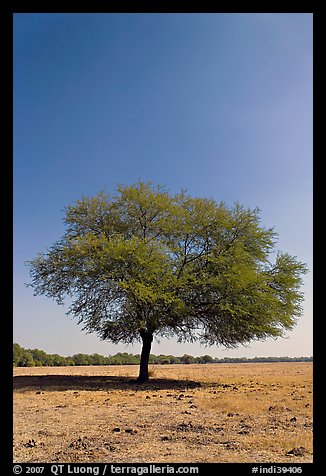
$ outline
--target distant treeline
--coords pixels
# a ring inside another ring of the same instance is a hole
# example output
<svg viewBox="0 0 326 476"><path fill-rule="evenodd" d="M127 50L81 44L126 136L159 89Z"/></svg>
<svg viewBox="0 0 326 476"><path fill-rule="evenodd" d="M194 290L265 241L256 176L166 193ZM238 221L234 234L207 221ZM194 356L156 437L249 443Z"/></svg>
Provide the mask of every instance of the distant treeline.
<svg viewBox="0 0 326 476"><path fill-rule="evenodd" d="M64 357L57 354L47 354L45 351L37 349L25 349L15 342L13 345L13 366L18 367L49 366L80 366L103 365L120 365L139 364L140 358L139 354L118 353L111 356L103 356L96 353L91 355L79 353L68 357ZM150 364L191 364L195 363L199 364L220 363L240 363L263 362L305 362L312 361L313 357L260 357L248 358L242 357L238 358L226 357L220 359L205 355L196 357L186 354L180 357L171 355L158 355L150 354Z"/></svg>

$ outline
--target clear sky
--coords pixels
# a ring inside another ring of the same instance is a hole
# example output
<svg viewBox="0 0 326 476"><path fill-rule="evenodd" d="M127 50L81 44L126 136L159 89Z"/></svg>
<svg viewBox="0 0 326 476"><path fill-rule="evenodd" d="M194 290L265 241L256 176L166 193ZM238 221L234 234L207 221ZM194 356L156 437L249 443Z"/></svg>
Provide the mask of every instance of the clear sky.
<svg viewBox="0 0 326 476"><path fill-rule="evenodd" d="M312 14L217 14L14 14L14 341L27 348L40 348L47 352L68 355L80 352L108 355L121 351L140 353L140 346L115 345L99 341L96 335L85 334L73 319L64 315L67 310L44 297L34 297L32 289L24 287L30 278L25 262L54 243L63 233L63 208L85 195L91 196L102 190L113 191L117 183L132 184L139 178L163 184L174 193L185 187L191 195L212 197L232 205L237 201L246 206L261 208L262 225L273 227L279 235L278 248L306 262L310 271L305 277L303 290L305 294L304 313L294 331L287 334L287 339L268 340L230 351L217 347L203 347L198 344L177 344L174 340L154 342L152 352L157 354L231 356L312 356Z"/></svg>

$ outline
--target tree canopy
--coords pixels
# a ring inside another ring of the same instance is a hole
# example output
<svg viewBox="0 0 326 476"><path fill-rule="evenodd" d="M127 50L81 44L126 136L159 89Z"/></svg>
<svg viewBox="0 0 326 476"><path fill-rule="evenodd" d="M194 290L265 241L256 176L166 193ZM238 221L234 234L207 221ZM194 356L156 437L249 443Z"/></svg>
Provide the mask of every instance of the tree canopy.
<svg viewBox="0 0 326 476"><path fill-rule="evenodd" d="M177 337L180 342L199 340L202 344L232 347L258 339L283 336L285 330L291 330L302 311L303 296L300 291L305 265L286 252L275 252L276 234L272 228L266 228L260 224L259 209L248 209L237 202L232 208L212 199L193 197L184 191L173 195L159 185L138 181L135 185L118 187L114 196L100 191L95 197L83 197L65 209L66 233L45 252L30 261L31 277L35 295L43 294L62 304L68 295L72 301L68 313L76 317L85 331L97 333L100 339L127 343L143 341L140 380L148 379L148 360L153 336Z"/></svg>
<svg viewBox="0 0 326 476"><path fill-rule="evenodd" d="M20 367L47 366L85 366L130 365L140 364L140 355L129 354L125 352L119 352L115 355L105 356L97 354L77 354L66 357L55 354L48 354L44 351L39 349L25 349L17 343L13 343L13 367ZM192 364L230 363L271 362L309 362L313 360L312 356L300 357L256 357L252 358L240 357L232 357L214 358L209 355L205 355L194 357L185 353L183 356L166 355L162 354L158 355L150 354L149 361L150 365L181 364Z"/></svg>

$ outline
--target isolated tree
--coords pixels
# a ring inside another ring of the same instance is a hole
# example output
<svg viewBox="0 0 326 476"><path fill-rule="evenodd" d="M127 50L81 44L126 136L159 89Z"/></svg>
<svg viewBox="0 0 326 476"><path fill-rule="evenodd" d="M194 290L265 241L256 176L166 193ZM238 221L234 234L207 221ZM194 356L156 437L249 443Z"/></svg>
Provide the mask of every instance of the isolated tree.
<svg viewBox="0 0 326 476"><path fill-rule="evenodd" d="M275 231L261 226L258 209L245 208L239 204L229 207L212 199L191 197L184 191L173 195L160 186L140 181L132 186L119 186L114 196L102 192L91 198L84 197L66 208L64 221L67 228L64 236L45 252L30 262L31 276L35 295L45 295L62 304L67 296L72 300L68 313L76 317L85 331L98 333L99 339L127 343L142 341L139 381L148 380L148 363L153 337L166 337L177 336L179 342L199 340L202 344L232 347L258 339L282 336L285 330L291 330L301 312L302 295L300 288L305 265L287 253L275 252Z"/></svg>

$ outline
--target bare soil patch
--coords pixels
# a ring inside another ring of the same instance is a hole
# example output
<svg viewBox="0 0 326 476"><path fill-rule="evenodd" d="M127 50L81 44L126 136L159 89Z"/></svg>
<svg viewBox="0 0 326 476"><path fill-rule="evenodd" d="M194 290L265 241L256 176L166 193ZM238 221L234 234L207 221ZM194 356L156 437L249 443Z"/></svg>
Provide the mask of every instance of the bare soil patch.
<svg viewBox="0 0 326 476"><path fill-rule="evenodd" d="M138 366L63 367L14 368L14 462L117 462L121 463L136 462L284 462L295 463L312 462L312 363L251 363L243 364L172 365L153 366L153 377L148 383L138 385L134 380L138 372Z"/></svg>

